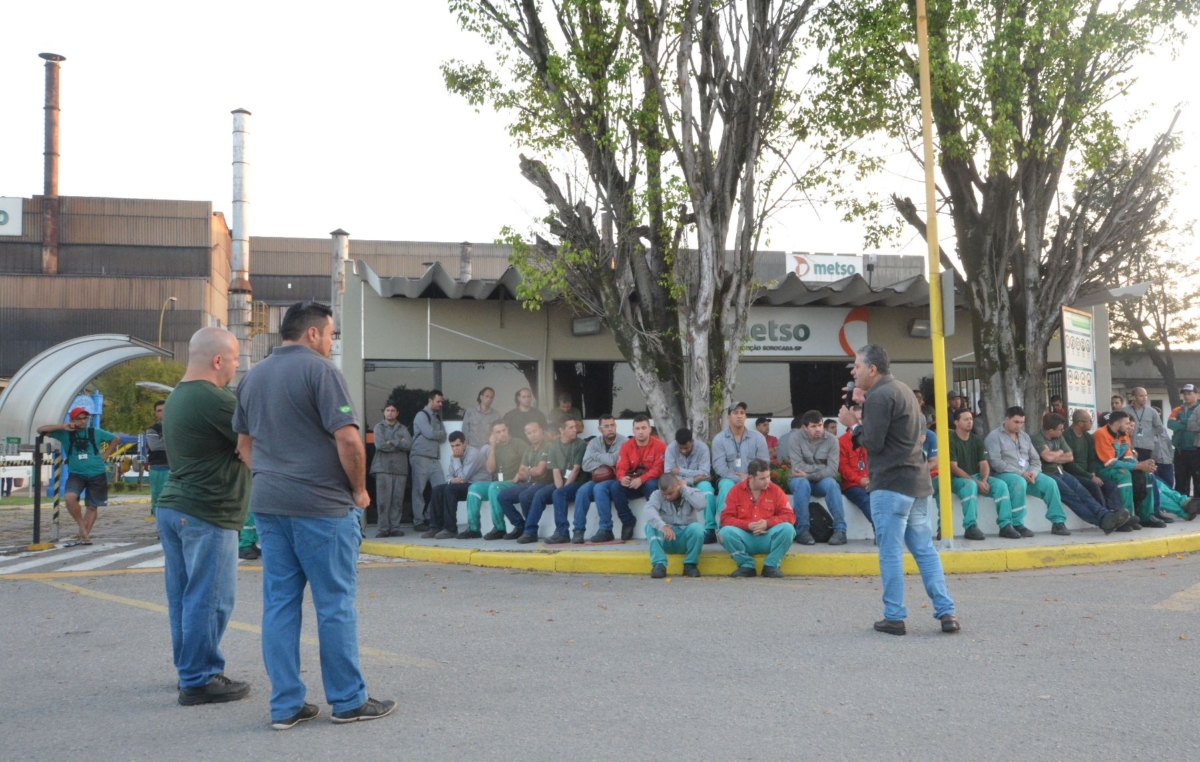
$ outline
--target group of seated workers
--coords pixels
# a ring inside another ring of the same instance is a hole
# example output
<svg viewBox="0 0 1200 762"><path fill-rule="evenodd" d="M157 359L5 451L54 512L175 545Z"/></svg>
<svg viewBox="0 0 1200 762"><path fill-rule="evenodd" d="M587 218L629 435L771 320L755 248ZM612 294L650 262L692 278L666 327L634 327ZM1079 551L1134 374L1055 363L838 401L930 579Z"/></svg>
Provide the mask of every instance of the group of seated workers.
<svg viewBox="0 0 1200 762"><path fill-rule="evenodd" d="M984 439L972 433L973 417L970 409L955 410L950 441L952 488L962 502L964 538L974 541L986 539L977 522L977 502L980 495L991 497L995 505L1000 538L1015 539L1034 536L1024 524L1026 496L1032 494L1044 500L1053 535L1070 535L1065 523L1064 504L1087 523L1101 528L1105 534L1165 527L1175 516L1191 520L1196 516L1196 505L1155 476L1157 466L1153 459L1139 460L1129 437L1135 421L1124 411L1113 411L1105 424L1093 433L1091 412L1077 408L1071 415L1070 427L1061 415L1051 412L1042 419L1041 432L1025 433L1025 411L1019 407L1007 408L1003 424Z"/></svg>
<svg viewBox="0 0 1200 762"><path fill-rule="evenodd" d="M763 576L779 577L779 563L791 542L812 545L810 499L824 496L832 525L831 546L847 543L843 496L857 506L870 522L869 467L865 450L854 443L855 426L838 437L827 431L822 413L812 410L794 420L791 431L771 449L765 435L747 424L745 402L727 409L727 425L708 446L686 429L677 430L669 446L656 436L646 415L635 417L630 439L618 434L613 416L599 418L599 435L586 442L579 437L583 425L577 417L563 416L553 433L536 421L527 422L518 439L503 420L493 422L487 445L471 448L461 433L451 434L452 457L445 484L434 489L429 537L537 542L539 523L548 505L553 506L554 532L545 544L584 543L588 510L595 504L599 528L586 542L615 542L613 508L620 521L622 541L632 540L637 520L630 508L631 499L646 498L642 514L655 577L665 575L667 553L683 553L686 576L698 576L696 562L702 545L720 541L738 564L737 576L754 576L754 554L767 554ZM1003 424L985 438L973 433L973 413L965 406L954 411L950 441L952 488L962 501L964 538L984 540L976 518L979 495L994 499L1000 538L1018 539L1034 535L1024 524L1026 495L1043 499L1054 534L1067 535L1063 504L1106 533L1166 526L1172 515L1193 518L1187 499L1156 478L1154 461L1138 461L1129 439L1130 416L1118 411L1093 435L1088 411L1075 410L1071 427L1056 413L1046 415L1040 433L1024 432L1025 412L1017 406L1007 410ZM792 498L772 481L772 462L784 468ZM480 517L483 500L489 502L494 530L482 535ZM457 502L467 500L467 530L458 532ZM936 445L925 443L932 472Z"/></svg>

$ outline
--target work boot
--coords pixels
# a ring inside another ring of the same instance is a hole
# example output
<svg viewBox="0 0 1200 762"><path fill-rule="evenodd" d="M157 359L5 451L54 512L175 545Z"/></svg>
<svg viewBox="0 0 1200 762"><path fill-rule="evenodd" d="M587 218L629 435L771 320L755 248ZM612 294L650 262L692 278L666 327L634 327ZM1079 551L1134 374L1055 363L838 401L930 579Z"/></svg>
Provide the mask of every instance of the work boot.
<svg viewBox="0 0 1200 762"><path fill-rule="evenodd" d="M501 528L495 528L482 537L487 541L497 540L505 538L505 531Z"/></svg>
<svg viewBox="0 0 1200 762"><path fill-rule="evenodd" d="M777 579L785 577L779 568L780 567L764 565L761 572L760 576L766 578L775 578Z"/></svg>
<svg viewBox="0 0 1200 762"><path fill-rule="evenodd" d="M1166 524L1174 523L1175 519L1164 511L1161 510L1153 512L1153 516Z"/></svg>
<svg viewBox="0 0 1200 762"><path fill-rule="evenodd" d="M570 538L557 532L543 542L548 545L559 544L566 544L571 542Z"/></svg>
<svg viewBox="0 0 1200 762"><path fill-rule="evenodd" d="M1069 536L1071 533L1066 527L1064 522L1057 522L1052 524L1051 534L1055 535L1064 536Z"/></svg>
<svg viewBox="0 0 1200 762"><path fill-rule="evenodd" d="M430 525L425 522L420 522L422 523L415 524L413 528L414 532L422 533L427 531L430 529Z"/></svg>
<svg viewBox="0 0 1200 762"><path fill-rule="evenodd" d="M585 540L584 534L585 534L583 530L576 530L572 532L571 541L572 544L584 544Z"/></svg>
<svg viewBox="0 0 1200 762"><path fill-rule="evenodd" d="M1139 519L1139 523L1144 527L1157 528L1166 528L1166 523L1162 521L1152 514L1152 515Z"/></svg>
<svg viewBox="0 0 1200 762"><path fill-rule="evenodd" d="M1033 532L1023 525L1015 525L1014 527L1021 537L1026 538L1031 538L1035 536Z"/></svg>
<svg viewBox="0 0 1200 762"><path fill-rule="evenodd" d="M1193 497L1184 504L1182 508L1186 516L1186 521L1193 521L1200 512L1200 498Z"/></svg>
<svg viewBox="0 0 1200 762"><path fill-rule="evenodd" d="M453 539L457 539L458 534L457 531L448 529L443 529L436 534L434 538L440 540Z"/></svg>
<svg viewBox="0 0 1200 762"><path fill-rule="evenodd" d="M977 525L971 525L965 529L963 537L968 540L982 541L986 539L985 535L982 532Z"/></svg>
<svg viewBox="0 0 1200 762"><path fill-rule="evenodd" d="M508 540L514 540L518 539L524 535L524 526L516 527L511 531L503 535L503 539Z"/></svg>
<svg viewBox="0 0 1200 762"><path fill-rule="evenodd" d="M1116 527L1115 531L1121 533L1129 533L1133 531L1133 527L1127 523Z"/></svg>
<svg viewBox="0 0 1200 762"><path fill-rule="evenodd" d="M953 614L947 614L940 617L942 632L949 634L958 633L961 629L960 625L956 618Z"/></svg>
<svg viewBox="0 0 1200 762"><path fill-rule="evenodd" d="M239 559L248 560L258 560L261 556L261 551L257 544L253 544L239 550L238 557Z"/></svg>
<svg viewBox="0 0 1200 762"><path fill-rule="evenodd" d="M610 530L599 529L592 537L588 538L587 542L592 543L605 543L614 541L614 533Z"/></svg>
<svg viewBox="0 0 1200 762"><path fill-rule="evenodd" d="M795 542L804 545L814 545L816 542L808 528L797 531Z"/></svg>
<svg viewBox="0 0 1200 762"><path fill-rule="evenodd" d="M650 575L652 579L661 579L666 577L667 573L665 564L655 564L652 568Z"/></svg>
<svg viewBox="0 0 1200 762"><path fill-rule="evenodd" d="M1009 539L1021 539L1022 535L1011 525L1005 525L999 529L999 537Z"/></svg>
<svg viewBox="0 0 1200 762"><path fill-rule="evenodd" d="M735 578L752 577L756 577L756 571L754 567L739 567L728 576Z"/></svg>
<svg viewBox="0 0 1200 762"><path fill-rule="evenodd" d="M536 534L523 533L517 539L518 544L528 544L537 542L538 538Z"/></svg>
<svg viewBox="0 0 1200 762"><path fill-rule="evenodd" d="M695 578L699 578L701 575L696 564L685 563L683 567L683 573L685 577Z"/></svg>
<svg viewBox="0 0 1200 762"><path fill-rule="evenodd" d="M1130 527L1133 531L1139 531L1143 529L1143 528L1136 516L1131 516L1130 520L1127 522L1126 526Z"/></svg>
<svg viewBox="0 0 1200 762"><path fill-rule="evenodd" d="M470 530L461 532L457 535L457 539L463 540L472 539L481 539L483 536L481 532L477 530Z"/></svg>
<svg viewBox="0 0 1200 762"><path fill-rule="evenodd" d="M828 542L829 545L836 546L845 545L847 542L847 537L845 531L841 530L835 530L832 534Z"/></svg>
<svg viewBox="0 0 1200 762"><path fill-rule="evenodd" d="M1106 536L1124 525L1128 519L1128 513L1123 509L1119 511L1109 511L1100 518L1099 525Z"/></svg>
<svg viewBox="0 0 1200 762"><path fill-rule="evenodd" d="M704 544L714 544L717 542L716 531L714 530L706 530L704 538Z"/></svg>
<svg viewBox="0 0 1200 762"><path fill-rule="evenodd" d="M634 531L636 524L636 518L630 520L629 523L622 525L621 536L622 541L629 541L633 539L634 535Z"/></svg>

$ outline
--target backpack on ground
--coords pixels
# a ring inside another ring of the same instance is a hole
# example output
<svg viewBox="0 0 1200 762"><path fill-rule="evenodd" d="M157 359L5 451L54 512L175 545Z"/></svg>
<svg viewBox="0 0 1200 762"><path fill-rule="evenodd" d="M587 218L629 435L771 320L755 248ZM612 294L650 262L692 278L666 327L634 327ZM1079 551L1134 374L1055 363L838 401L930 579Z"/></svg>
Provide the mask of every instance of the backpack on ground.
<svg viewBox="0 0 1200 762"><path fill-rule="evenodd" d="M815 541L819 543L828 543L834 531L834 523L831 515L823 504L816 502L810 502L809 506L810 522L809 530Z"/></svg>

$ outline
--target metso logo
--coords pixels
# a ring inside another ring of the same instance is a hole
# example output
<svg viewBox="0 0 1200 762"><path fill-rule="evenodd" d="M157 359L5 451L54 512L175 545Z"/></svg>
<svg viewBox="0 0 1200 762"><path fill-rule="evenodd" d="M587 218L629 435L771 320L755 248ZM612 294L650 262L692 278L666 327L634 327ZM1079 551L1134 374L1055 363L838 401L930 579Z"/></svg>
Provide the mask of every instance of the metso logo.
<svg viewBox="0 0 1200 762"><path fill-rule="evenodd" d="M856 264L839 262L833 263L811 262L805 257L801 255L792 255L796 264L794 270L797 277L803 278L811 273L815 277L847 277L858 273Z"/></svg>

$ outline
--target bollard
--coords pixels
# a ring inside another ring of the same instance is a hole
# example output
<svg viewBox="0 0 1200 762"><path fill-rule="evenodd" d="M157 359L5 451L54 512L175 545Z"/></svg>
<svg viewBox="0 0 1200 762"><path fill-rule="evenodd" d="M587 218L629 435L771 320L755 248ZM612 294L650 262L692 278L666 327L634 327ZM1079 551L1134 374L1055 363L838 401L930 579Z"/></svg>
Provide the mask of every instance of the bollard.
<svg viewBox="0 0 1200 762"><path fill-rule="evenodd" d="M41 501L42 496L41 485L41 472L43 460L43 449L44 435L39 434L36 438L33 456L33 471L32 478L34 498L33 519L33 542L26 548L31 551L51 549L55 547L54 543L42 543L40 535ZM57 525L54 532L54 539L57 540ZM57 504L55 510L57 515Z"/></svg>

